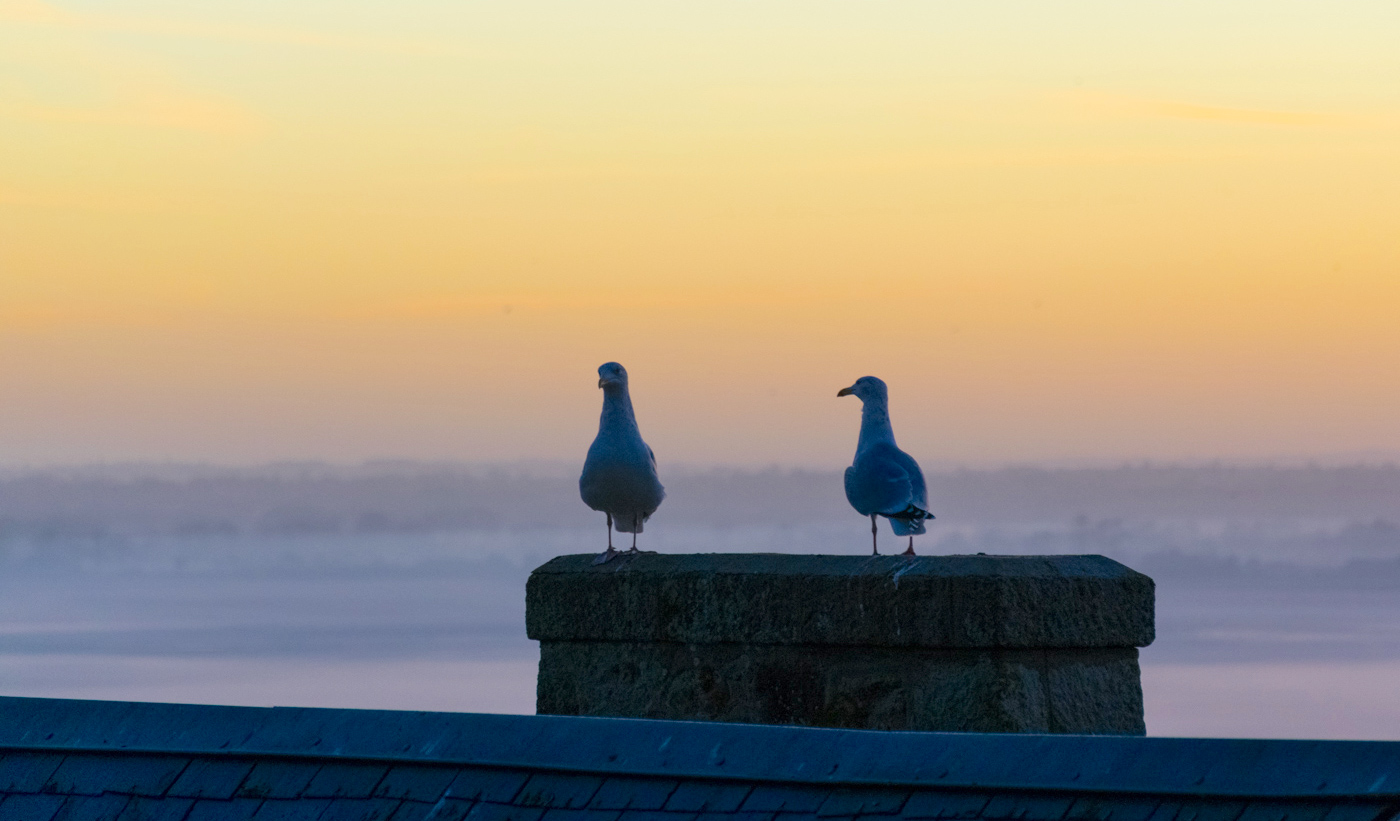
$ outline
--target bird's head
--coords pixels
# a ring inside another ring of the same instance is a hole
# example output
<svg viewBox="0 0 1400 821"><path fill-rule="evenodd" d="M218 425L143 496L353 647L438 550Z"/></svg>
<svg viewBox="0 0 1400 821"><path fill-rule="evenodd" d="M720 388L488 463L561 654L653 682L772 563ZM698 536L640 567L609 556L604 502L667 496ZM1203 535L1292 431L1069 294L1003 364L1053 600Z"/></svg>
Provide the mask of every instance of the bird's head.
<svg viewBox="0 0 1400 821"><path fill-rule="evenodd" d="M860 378L849 387L841 389L836 396L843 396L854 395L861 399L864 404L872 401L887 402L887 386L881 379L871 376L865 376Z"/></svg>
<svg viewBox="0 0 1400 821"><path fill-rule="evenodd" d="M605 389L618 389L627 387L627 372L623 366L615 362L608 362L598 368L599 377L598 387Z"/></svg>

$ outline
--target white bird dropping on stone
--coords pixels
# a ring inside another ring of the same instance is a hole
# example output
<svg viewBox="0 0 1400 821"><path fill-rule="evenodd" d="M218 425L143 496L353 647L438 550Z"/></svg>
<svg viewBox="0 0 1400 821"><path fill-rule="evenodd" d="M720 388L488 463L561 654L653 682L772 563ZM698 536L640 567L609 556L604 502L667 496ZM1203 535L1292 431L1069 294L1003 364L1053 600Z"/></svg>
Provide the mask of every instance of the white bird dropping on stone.
<svg viewBox="0 0 1400 821"><path fill-rule="evenodd" d="M913 535L926 533L924 520L935 518L928 510L925 480L916 461L896 446L888 412L888 392L884 381L872 376L865 376L838 392L837 396L855 395L863 401L862 419L854 463L844 471L846 498L858 513L871 518L872 552L878 555L876 515L888 517L894 535L910 537L906 555L913 555Z"/></svg>
<svg viewBox="0 0 1400 821"><path fill-rule="evenodd" d="M666 494L658 478L654 453L640 436L628 390L628 376L624 367L614 361L598 367L599 387L605 392L598 433L588 451L579 483L581 497L588 507L606 513L608 526L608 549L598 560L599 564L615 554L611 541L612 529L633 534L632 551L636 551L636 534L642 532L644 523L659 506Z"/></svg>

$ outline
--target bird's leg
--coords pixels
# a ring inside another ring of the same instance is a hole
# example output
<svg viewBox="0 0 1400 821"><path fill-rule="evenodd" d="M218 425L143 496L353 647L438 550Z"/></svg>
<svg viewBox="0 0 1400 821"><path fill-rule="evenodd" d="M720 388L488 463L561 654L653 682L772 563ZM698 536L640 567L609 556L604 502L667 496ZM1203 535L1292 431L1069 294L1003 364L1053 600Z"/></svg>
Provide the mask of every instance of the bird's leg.
<svg viewBox="0 0 1400 821"><path fill-rule="evenodd" d="M608 536L608 546L605 552L601 553L593 560L592 564L597 565L605 563L612 559L618 553L611 544L612 524L612 519L611 514L605 514L607 518Z"/></svg>
<svg viewBox="0 0 1400 821"><path fill-rule="evenodd" d="M878 555L877 532L877 522L875 514L870 516L872 525L871 529L872 537L872 555Z"/></svg>
<svg viewBox="0 0 1400 821"><path fill-rule="evenodd" d="M913 539L911 534L909 540L908 548L903 555L910 556L914 556L916 555L913 548Z"/></svg>

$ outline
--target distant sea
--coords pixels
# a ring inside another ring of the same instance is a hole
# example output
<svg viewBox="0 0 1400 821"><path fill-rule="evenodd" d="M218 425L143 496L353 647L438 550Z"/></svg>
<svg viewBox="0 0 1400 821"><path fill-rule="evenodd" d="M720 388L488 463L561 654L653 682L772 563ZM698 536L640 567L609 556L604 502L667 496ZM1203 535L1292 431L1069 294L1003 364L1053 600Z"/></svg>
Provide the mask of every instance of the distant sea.
<svg viewBox="0 0 1400 821"><path fill-rule="evenodd" d="M524 582L531 569L558 554L596 552L604 545L604 522L579 502L570 471L547 466L381 463L361 466L277 465L258 468L152 465L8 471L0 483L0 695L532 713L537 647L523 635ZM916 547L927 553L1104 553L1154 577L1158 584L1157 641L1141 652L1149 733L1155 735L1400 739L1400 524L1400 469L1389 465L1260 467L1135 465L1120 468L960 470L929 474L935 521ZM677 469L664 476L670 496L639 539L643 548L667 552L865 553L867 525L846 506L836 472Z"/></svg>

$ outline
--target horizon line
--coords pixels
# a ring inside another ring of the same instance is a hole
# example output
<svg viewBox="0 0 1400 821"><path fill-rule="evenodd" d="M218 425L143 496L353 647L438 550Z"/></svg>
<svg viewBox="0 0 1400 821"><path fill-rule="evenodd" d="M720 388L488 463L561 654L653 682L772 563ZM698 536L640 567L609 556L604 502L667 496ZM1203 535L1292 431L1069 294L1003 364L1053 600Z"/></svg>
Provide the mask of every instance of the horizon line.
<svg viewBox="0 0 1400 821"><path fill-rule="evenodd" d="M441 472L486 473L506 472L539 477L580 469L583 459L524 458L509 460L434 459L408 457L386 457L360 460L286 459L239 462L210 460L150 459L93 460L81 462L13 463L0 462L0 480L30 475L76 474L80 475L178 473L361 473L376 474L402 472L423 473ZM1013 460L978 462L929 461L924 472L937 475L1029 471L1204 470L1288 470L1369 468L1374 469L1400 469L1400 453L1365 452L1353 453L1265 457L1155 458L1078 458ZM683 475L714 473L756 474L771 473L840 473L846 465L704 463L680 461L663 466L665 471Z"/></svg>

